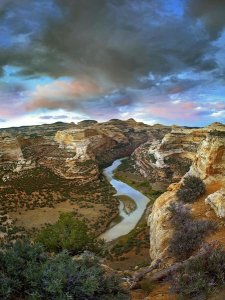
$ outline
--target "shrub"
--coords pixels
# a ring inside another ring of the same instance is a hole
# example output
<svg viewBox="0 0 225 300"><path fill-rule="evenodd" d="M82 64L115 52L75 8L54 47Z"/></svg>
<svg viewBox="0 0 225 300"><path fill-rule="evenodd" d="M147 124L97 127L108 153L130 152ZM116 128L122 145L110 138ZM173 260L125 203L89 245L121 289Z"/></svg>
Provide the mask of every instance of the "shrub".
<svg viewBox="0 0 225 300"><path fill-rule="evenodd" d="M203 299L202 296L204 296L204 300L207 294L213 291L217 287L219 287L225 284L225 252L220 246L214 247L207 245L207 249L206 255L190 260L181 271L178 275L174 276L173 281L173 287L176 292L180 294L180 299Z"/></svg>
<svg viewBox="0 0 225 300"><path fill-rule="evenodd" d="M185 176L182 184L180 188L177 192L176 194L179 201L182 201L186 203L191 203L197 200L205 191L205 186L203 182L200 178L193 176L187 176L186 178Z"/></svg>
<svg viewBox="0 0 225 300"><path fill-rule="evenodd" d="M37 244L32 245L28 242L24 241L17 242L13 246L3 249L0 258L0 299L63 299L72 299L76 300L84 299L91 300L98 299L107 300L112 299L116 300L129 299L128 295L121 287L121 283L118 277L106 273L95 258L84 257L78 260L72 259L66 251L62 252L54 256L50 256L45 253L42 246Z"/></svg>
<svg viewBox="0 0 225 300"><path fill-rule="evenodd" d="M195 250L200 246L206 233L210 233L216 229L216 226L214 222L205 220L193 220L189 209L186 208L183 204L179 203L174 203L170 205L169 209L172 215L171 222L175 228L174 233L171 239L170 239L168 251L173 256L178 260L182 260L188 258L192 253Z"/></svg>
<svg viewBox="0 0 225 300"><path fill-rule="evenodd" d="M73 213L62 213L59 218L59 219L56 223L52 225L48 225L43 229L39 232L36 238L36 242L43 244L45 246L46 250L51 251L58 252L62 250L69 250L72 254L76 254L85 251L83 250L88 250L96 252L100 251L103 245L102 241L97 241L92 234L89 233L86 225L84 221L82 221L75 219Z"/></svg>

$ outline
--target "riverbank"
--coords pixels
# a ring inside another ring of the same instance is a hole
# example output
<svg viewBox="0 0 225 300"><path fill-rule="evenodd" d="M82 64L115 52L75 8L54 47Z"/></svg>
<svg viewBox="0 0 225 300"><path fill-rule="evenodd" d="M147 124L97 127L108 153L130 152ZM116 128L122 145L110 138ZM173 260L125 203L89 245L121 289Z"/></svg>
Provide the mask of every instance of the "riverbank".
<svg viewBox="0 0 225 300"><path fill-rule="evenodd" d="M132 170L132 166L129 158L127 159L123 159L121 163L114 172L114 176L119 179L125 183L130 185L137 190L138 190L146 195L149 195L150 200L147 205L143 213L135 227L127 234L120 237L112 241L108 244L110 252L110 259L107 260L107 264L111 267L118 270L135 270L142 267L150 264L149 251L149 228L147 224L147 220L149 215L151 211L152 206L155 200L162 193L159 191L155 191L151 188L150 183L146 183L146 180L139 176L135 174L135 170Z"/></svg>
<svg viewBox="0 0 225 300"><path fill-rule="evenodd" d="M128 214L124 209L124 204L120 200L119 211L119 215L122 220L114 226L109 226L109 229L99 236L109 242L119 237L127 234L133 229L134 229L137 224L142 216L150 199L137 190L125 183L121 181L114 178L114 172L118 167L122 163L123 159L118 159L109 167L105 169L103 173L107 179L116 191L117 192L115 196L119 196L124 195L134 200L137 208Z"/></svg>
<svg viewBox="0 0 225 300"><path fill-rule="evenodd" d="M127 184L140 192L151 199L152 198L159 197L164 191L164 189L160 188L153 188L152 184L142 176L138 174L133 166L133 163L131 158L128 157L124 159L123 158L122 162L114 172L114 178L123 182Z"/></svg>

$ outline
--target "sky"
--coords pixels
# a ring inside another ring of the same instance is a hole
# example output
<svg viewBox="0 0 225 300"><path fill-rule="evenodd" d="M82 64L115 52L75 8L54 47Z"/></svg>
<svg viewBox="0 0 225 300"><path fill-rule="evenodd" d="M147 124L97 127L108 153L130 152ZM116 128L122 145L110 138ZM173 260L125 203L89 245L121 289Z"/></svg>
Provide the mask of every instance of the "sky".
<svg viewBox="0 0 225 300"><path fill-rule="evenodd" d="M50 123L58 121L69 122L78 122L85 119L94 119L100 121L105 121L113 118L126 119L132 118L150 124L160 123L168 125L205 126L214 122L225 122L225 0L18 0L0 0L0 127L4 127Z"/></svg>

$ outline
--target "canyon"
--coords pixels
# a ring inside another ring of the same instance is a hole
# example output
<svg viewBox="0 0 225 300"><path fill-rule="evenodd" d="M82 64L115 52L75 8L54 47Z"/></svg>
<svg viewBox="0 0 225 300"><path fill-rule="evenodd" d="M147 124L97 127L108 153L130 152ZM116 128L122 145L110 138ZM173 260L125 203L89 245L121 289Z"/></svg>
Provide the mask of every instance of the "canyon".
<svg viewBox="0 0 225 300"><path fill-rule="evenodd" d="M113 196L115 192L113 188L102 174L102 168L110 165L115 159L128 156L140 145L148 140L161 139L171 128L160 125L151 126L132 120L122 121L114 119L100 124L95 121L83 121L76 124L54 123L56 124L4 129L0 130L0 187L1 191L0 198L2 220L8 219L7 224L14 224L18 227L23 227L27 230L31 231L41 227L45 224L55 222L59 215L60 211L75 211L78 217L87 221L95 234L101 233L118 214L118 208L119 200ZM1 236L7 236L8 229L2 231ZM92 208L95 208L95 214L92 214ZM36 221L30 221L31 218Z"/></svg>
<svg viewBox="0 0 225 300"><path fill-rule="evenodd" d="M166 126L158 124L150 126L132 119L125 121L113 119L107 122L101 123L91 120L68 124L59 122L54 124L4 129L0 129L0 207L1 211L0 222L0 238L5 239L9 236L13 239L25 232L31 233L48 223L52 224L56 222L61 212L73 211L77 217L87 222L90 228L97 235L103 233L111 222L118 216L119 199L114 196L115 190L103 174L103 169L110 166L117 159L127 157L121 169L115 173L116 178L129 184L143 193L151 199L144 216L148 218L148 227L144 228L149 232L149 240L143 255L149 255L153 265L159 258L162 262L159 269L174 265L174 259L168 251L169 244L174 232L174 227L171 221L171 214L168 208L173 203L178 203L177 192L181 187L186 177L193 176L200 178L205 184L206 191L196 202L186 205L190 210L194 219L198 220L202 219L215 222L218 226L215 232L205 238L206 243L221 239L221 243L225 246L224 234L225 200L225 125L218 123L214 123L204 128L193 128L174 126ZM167 288L162 285L162 289L158 292L154 290L144 299L171 299ZM142 235L141 230L137 235L137 239ZM132 298L135 299L135 291Z"/></svg>

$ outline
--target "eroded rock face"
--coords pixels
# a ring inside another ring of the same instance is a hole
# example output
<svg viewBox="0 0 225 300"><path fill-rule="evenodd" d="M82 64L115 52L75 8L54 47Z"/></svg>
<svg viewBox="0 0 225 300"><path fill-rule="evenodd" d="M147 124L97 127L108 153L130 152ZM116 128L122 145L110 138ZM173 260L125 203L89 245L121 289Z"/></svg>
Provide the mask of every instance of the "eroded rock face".
<svg viewBox="0 0 225 300"><path fill-rule="evenodd" d="M176 191L167 191L158 198L155 202L151 213L148 220L148 223L150 227L150 256L152 260L164 257L166 255L166 251L168 247L168 242L172 235L173 229L170 223L170 213L168 209L169 205L176 200Z"/></svg>
<svg viewBox="0 0 225 300"><path fill-rule="evenodd" d="M225 173L225 126L220 126L220 131L216 130L212 126L210 131L208 132L208 136L203 140L198 149L197 154L190 171L190 174L198 176L204 180L217 177L224 177Z"/></svg>
<svg viewBox="0 0 225 300"><path fill-rule="evenodd" d="M69 160L70 164L80 162L91 161L96 162L100 166L104 166L110 164L116 159L130 155L138 146L153 136L161 139L165 133L164 126L157 125L155 126L150 126L137 122L130 118L128 121L113 120L103 123L95 123L91 126L86 126L72 129L56 132L55 141L59 144L60 148L75 154L74 157ZM166 127L166 132L168 132L168 128Z"/></svg>
<svg viewBox="0 0 225 300"><path fill-rule="evenodd" d="M7 129L6 135L0 141L0 154L3 160L13 161L14 164L9 171L18 173L30 168L34 168L39 166L47 168L64 179L76 180L80 184L95 181L99 175L99 168L108 165L118 158L124 157L129 155L140 145L153 137L162 139L165 133L169 131L169 128L161 125L151 126L138 122L132 119L126 121L114 120L114 119L104 123L98 123L92 120L88 120L81 122L77 125L73 124L67 124L59 122L55 124L14 128ZM7 179L11 172L7 173ZM2 164L0 162L0 169Z"/></svg>
<svg viewBox="0 0 225 300"><path fill-rule="evenodd" d="M135 150L133 157L136 163L136 167L138 171L152 182L156 181L165 183L167 186L172 182L176 182L180 180L185 173L189 170L193 160L195 159L197 149L200 143L206 136L201 130L197 129L191 129L180 127L174 126L171 132L166 134L162 140L157 140L148 142Z"/></svg>
<svg viewBox="0 0 225 300"><path fill-rule="evenodd" d="M74 158L78 160L83 161L91 159L95 159L97 155L100 155L109 149L112 149L117 143L126 144L128 143L128 139L120 132L118 132L112 128L108 128L108 132L103 129L99 128L98 129L92 128L86 128L82 129L74 129L63 131L56 132L55 141L59 143L61 148L64 148L72 151L76 154Z"/></svg>
<svg viewBox="0 0 225 300"><path fill-rule="evenodd" d="M156 153L152 152L155 158L155 177L158 174L162 177L165 160L166 155L171 151L176 150L176 155L183 155L191 159L192 165L189 171L184 176L192 175L200 177L206 185L212 183L220 183L218 184L224 188L208 196L205 202L211 206L219 217L225 217L225 131L225 126L219 123L215 123L205 128L199 129L182 129L182 133L179 134L180 130L175 129L171 134L166 135L162 142L158 147L156 144L151 145L149 149L153 150L153 145ZM168 221L168 206L171 202L176 201L176 192L179 188L180 182L176 184L170 185L167 192L160 196L155 202L153 206L151 215L149 216L150 236L150 254L152 259L156 259L160 257L168 255L166 252L168 245L168 241L173 231L173 229ZM179 133L178 134L176 139L175 133ZM158 169L160 173L156 173Z"/></svg>
<svg viewBox="0 0 225 300"><path fill-rule="evenodd" d="M205 203L210 205L213 209L218 217L220 218L224 218L225 216L225 189L223 188L216 192L211 194L205 199Z"/></svg>
<svg viewBox="0 0 225 300"><path fill-rule="evenodd" d="M6 132L4 134L4 132L0 134L0 163L8 162L17 161L23 158L23 155L17 139L17 138Z"/></svg>

